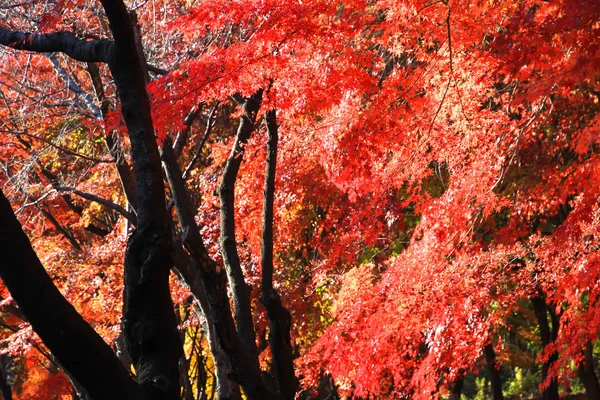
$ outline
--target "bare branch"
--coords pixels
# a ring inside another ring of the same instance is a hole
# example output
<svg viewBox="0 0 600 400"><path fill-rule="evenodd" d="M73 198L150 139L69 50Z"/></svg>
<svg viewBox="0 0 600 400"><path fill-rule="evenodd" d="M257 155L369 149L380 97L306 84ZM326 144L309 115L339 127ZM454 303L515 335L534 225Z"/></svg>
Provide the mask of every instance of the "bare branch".
<svg viewBox="0 0 600 400"><path fill-rule="evenodd" d="M191 161L190 161L183 174L183 179L186 180L192 168L199 158L202 152L202 150L215 124L214 115L217 108L219 104L215 104L210 111L207 120L205 131L203 136L197 147L196 151Z"/></svg>
<svg viewBox="0 0 600 400"><path fill-rule="evenodd" d="M73 156L79 157L95 163L111 163L114 161L107 159L103 159L87 156L77 152L56 144L49 140L26 132L9 130L1 130L0 128L0 132L3 133L12 134L16 136L23 135L31 138L37 140L39 140L46 144L50 146Z"/></svg>
<svg viewBox="0 0 600 400"><path fill-rule="evenodd" d="M148 64L146 65L148 70L149 71L159 75L166 75L169 71L153 65Z"/></svg>
<svg viewBox="0 0 600 400"><path fill-rule="evenodd" d="M86 92L79 86L62 66L57 58L56 54L53 53L48 55L48 57L53 65L55 70L61 78L67 85L70 90L83 102L85 108L87 108L94 116L98 121L103 119L102 113L100 109L94 102L91 95Z"/></svg>
<svg viewBox="0 0 600 400"><path fill-rule="evenodd" d="M56 191L64 191L71 192L87 200L96 202L103 205L108 208L112 209L122 215L134 225L138 222L135 214L131 213L121 206L111 201L89 193L81 191L75 188L64 186L56 186Z"/></svg>
<svg viewBox="0 0 600 400"><path fill-rule="evenodd" d="M0 44L19 50L25 50L42 53L55 52L61 52L78 61L91 62L108 62L114 54L114 42L105 39L97 40L86 40L78 38L70 32L60 32L45 34L38 34L23 32L16 32L0 26Z"/></svg>

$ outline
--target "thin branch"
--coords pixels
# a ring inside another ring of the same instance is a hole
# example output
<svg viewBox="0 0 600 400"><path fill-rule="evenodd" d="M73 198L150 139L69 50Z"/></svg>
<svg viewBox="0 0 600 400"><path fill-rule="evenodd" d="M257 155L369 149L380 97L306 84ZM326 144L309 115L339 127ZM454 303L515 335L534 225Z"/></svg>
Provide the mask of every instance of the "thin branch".
<svg viewBox="0 0 600 400"><path fill-rule="evenodd" d="M73 156L82 158L92 162L99 163L112 163L113 160L106 159L102 159L85 155L77 152L56 144L49 140L29 133L28 132L8 130L1 130L0 128L0 132L10 134L17 136L22 135L32 138L32 139L39 140L48 145L58 150L66 153Z"/></svg>
<svg viewBox="0 0 600 400"><path fill-rule="evenodd" d="M213 118L215 112L218 107L218 104L215 104L210 111L207 120L205 131L203 136L197 147L196 151L191 161L190 161L183 174L183 179L186 180L194 165L200 157L203 148L216 122Z"/></svg>
<svg viewBox="0 0 600 400"><path fill-rule="evenodd" d="M33 206L38 206L40 202L41 202L46 198L52 194L54 194L54 191L50 191L34 200L29 200L32 198L28 197L30 196L25 194L25 195L29 201L29 202L22 204L15 212L15 214L19 214L21 212L26 208Z"/></svg>
<svg viewBox="0 0 600 400"><path fill-rule="evenodd" d="M179 157L187 140L189 133L191 129L191 126L198 116L200 112L203 107L203 103L200 103L193 106L192 108L187 114L183 121L184 127L178 134L173 145L173 149L177 158Z"/></svg>
<svg viewBox="0 0 600 400"><path fill-rule="evenodd" d="M48 55L48 56L55 70L68 87L77 97L81 99L84 105L94 116L98 121L103 119L102 113L100 109L94 102L90 94L86 92L79 86L62 66L57 58L56 54L52 53Z"/></svg>
<svg viewBox="0 0 600 400"><path fill-rule="evenodd" d="M127 210L121 206L111 201L89 193L81 191L75 188L64 186L57 186L56 189L58 191L65 191L73 193L87 200L96 202L105 206L106 207L111 209L122 215L134 225L137 223L137 217L132 213Z"/></svg>
<svg viewBox="0 0 600 400"><path fill-rule="evenodd" d="M149 71L159 75L165 75L170 72L169 71L165 69L149 64L146 65L148 70Z"/></svg>

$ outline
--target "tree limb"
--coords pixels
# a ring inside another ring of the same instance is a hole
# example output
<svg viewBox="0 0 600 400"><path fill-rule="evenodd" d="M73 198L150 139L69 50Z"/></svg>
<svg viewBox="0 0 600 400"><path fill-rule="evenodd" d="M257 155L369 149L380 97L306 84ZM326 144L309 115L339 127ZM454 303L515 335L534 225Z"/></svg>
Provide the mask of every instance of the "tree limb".
<svg viewBox="0 0 600 400"><path fill-rule="evenodd" d="M70 374L85 388L92 398L128 400L135 398L136 386L129 374L109 347L61 294L40 262L4 194L0 190L0 249L4 262L0 264L0 276L17 304L37 334Z"/></svg>
<svg viewBox="0 0 600 400"><path fill-rule="evenodd" d="M199 114L203 107L203 103L200 103L193 106L186 116L183 122L184 128L178 132L177 136L173 145L174 151L177 157L179 157L187 140L187 138L191 128L191 126Z"/></svg>
<svg viewBox="0 0 600 400"><path fill-rule="evenodd" d="M200 156L208 138L216 122L213 120L214 114L219 104L215 104L211 109L207 118L207 120L204 134L197 147L194 155L182 175L184 180L186 180L195 163L196 163Z"/></svg>
<svg viewBox="0 0 600 400"><path fill-rule="evenodd" d="M114 43L108 39L94 40L88 40L80 39L70 32L59 32L44 34L40 34L12 31L4 27L0 27L0 44L19 50L26 50L40 53L61 52L76 60L86 62L108 62L112 57L114 50Z"/></svg>
<svg viewBox="0 0 600 400"><path fill-rule="evenodd" d="M58 191L62 191L71 192L87 200L99 203L110 209L111 209L122 215L134 225L138 224L137 223L137 217L132 213L127 210L121 206L111 201L89 193L81 191L75 188L64 186L57 186L54 188Z"/></svg>
<svg viewBox="0 0 600 400"><path fill-rule="evenodd" d="M253 322L249 288L244 278L238 253L235 235L235 185L242 160L245 146L251 133L254 129L254 125L262 98L262 89L244 101L244 113L240 118L237 134L231 153L226 162L218 192L220 200L220 229L221 233L219 241L224 263L233 297L237 330L254 367L258 367L258 358L256 344L256 337Z"/></svg>
<svg viewBox="0 0 600 400"><path fill-rule="evenodd" d="M275 110L268 110L265 115L268 136L265 178L262 229L262 243L261 247L262 253L262 295L260 300L266 308L269 320L269 341L273 358L275 375L282 397L287 400L294 400L298 384L294 373L293 350L291 343L291 314L282 304L280 296L273 286L273 232L274 202L276 167L278 136L278 128Z"/></svg>
<svg viewBox="0 0 600 400"><path fill-rule="evenodd" d="M194 220L194 212L169 139L167 138L163 146L162 157L183 234L182 240L187 252L179 251L177 267L178 273L197 299L205 314L214 328L215 349L221 349L225 352L229 366L224 363L216 373L221 374L231 368L231 373L217 378L226 384L232 377L242 386L247 397L252 400L258 400L279 399L268 391L262 381L258 364L248 355L235 327L227 293L227 277L222 268L209 256L197 226ZM229 397L238 398L235 391ZM208 329L209 336L214 334ZM214 355L219 356L218 350Z"/></svg>

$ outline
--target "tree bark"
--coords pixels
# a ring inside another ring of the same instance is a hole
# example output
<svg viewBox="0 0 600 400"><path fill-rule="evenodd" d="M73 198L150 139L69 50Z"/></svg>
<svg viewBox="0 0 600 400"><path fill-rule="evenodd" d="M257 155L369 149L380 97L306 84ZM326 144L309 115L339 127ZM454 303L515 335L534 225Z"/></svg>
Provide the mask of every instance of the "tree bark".
<svg viewBox="0 0 600 400"><path fill-rule="evenodd" d="M203 316L206 320L206 331L209 344L215 363L215 374L217 381L217 398L221 400L241 399L238 386L229 378L231 367L218 338L208 301L207 295L203 284L199 278L199 260L209 257L195 222L193 210L179 167L176 161L176 155L171 145L171 141L168 137L163 144L161 156L165 169L182 232L182 241L191 257L182 249L177 249L176 256L175 270L181 281L189 288L201 309ZM231 312L228 310L221 310L219 312Z"/></svg>
<svg viewBox="0 0 600 400"><path fill-rule="evenodd" d="M0 276L23 314L44 343L74 379L81 384L94 399L135 399L136 384L110 348L78 313L56 288L40 262L14 214L8 201L0 190L0 251L4 260L0 265Z"/></svg>
<svg viewBox="0 0 600 400"><path fill-rule="evenodd" d="M179 365L182 349L169 288L169 272L173 264L172 255L173 247L170 226L165 205L165 197L159 153L155 138L148 97L145 87L145 78L134 36L134 28L122 0L102 0L115 42L115 52L109 64L121 102L122 114L128 129L131 145L135 180L137 184L137 208L138 220L137 229L130 238L125 255L125 291L123 324L125 335L125 343L134 365L137 379L143 390L143 397L149 399L175 400L180 398Z"/></svg>
<svg viewBox="0 0 600 400"><path fill-rule="evenodd" d="M108 62L112 55L114 50L114 43L109 40L91 40L79 39L69 32L60 32L44 34L37 34L11 31L0 26L0 44L19 50L26 50L44 53L61 52L76 60L86 62Z"/></svg>
<svg viewBox="0 0 600 400"><path fill-rule="evenodd" d="M484 349L484 354L488 371L490 377L492 396L492 400L503 400L502 383L497 364L496 359L496 354L494 350L492 343L486 345Z"/></svg>
<svg viewBox="0 0 600 400"><path fill-rule="evenodd" d="M134 363L138 388L110 349L93 331L54 287L29 244L15 243L9 236L20 227L15 219L11 226L3 224L1 229L3 244L12 244L13 259L18 262L20 254L30 265L34 257L37 262L29 274L18 274L23 268L0 271L2 276L18 304L20 298L24 313L36 331L62 364L94 399L111 399L170 400L180 399L178 362L182 353L169 287L169 272L172 265L172 238L165 206L165 197L161 168L144 80L144 72L135 42L133 27L122 0L101 0L112 30L114 42L106 40L80 40L70 33L34 34L15 32L0 27L0 43L18 49L46 52L62 52L77 60L87 62L108 62L122 106L122 114L128 129L132 150L138 214L138 229L130 238L125 255L125 284L124 319L125 343ZM55 305L49 308L40 306L36 292L48 293L44 306ZM58 323L52 319L62 307L66 316ZM95 372L93 378L85 373L87 364L92 364ZM98 359L103 357L107 359L103 365ZM65 350L65 336L69 345ZM108 350L110 356L101 353ZM34 284L25 286L31 280ZM105 365L112 362L118 365Z"/></svg>
<svg viewBox="0 0 600 400"><path fill-rule="evenodd" d="M591 342L587 342L584 351L584 359L578 368L578 375L582 382L583 382L588 399L600 399L600 385L594 369L593 346Z"/></svg>
<svg viewBox="0 0 600 400"><path fill-rule="evenodd" d="M235 185L242 160L245 146L251 133L254 129L254 125L262 98L262 89L244 101L243 109L244 113L241 118L233 148L226 162L218 192L220 200L220 229L221 235L219 241L224 264L232 293L236 325L240 337L253 369L258 370L258 357L256 345L256 336L253 322L249 287L245 282L237 249L237 244L235 236Z"/></svg>
<svg viewBox="0 0 600 400"><path fill-rule="evenodd" d="M558 332L558 320L554 321L551 328L549 324L547 316L548 312L548 308L544 298L541 296L537 296L531 299L531 300L540 330L540 337L543 348L544 348L556 338L554 337ZM543 391L542 396L543 400L559 400L558 385L554 378ZM555 352L542 365L542 383L546 380L548 376L549 369L552 363L557 360L558 356Z"/></svg>
<svg viewBox="0 0 600 400"><path fill-rule="evenodd" d="M219 399L238 399L239 394L233 385L228 381L232 378L242 386L247 397L255 400L276 398L263 385L257 363L253 364L246 353L235 327L227 293L227 278L223 269L209 256L194 220L193 209L169 139L167 138L162 149L162 157L165 167L182 232L182 240L187 251L178 252L178 256L177 271L194 295L207 318L213 325L208 324L209 344L214 338L215 342L211 348L216 361L220 364L217 369L219 384ZM227 358L227 366L221 358L221 348ZM185 260L188 252L191 257L190 263Z"/></svg>
<svg viewBox="0 0 600 400"><path fill-rule="evenodd" d="M291 342L291 313L283 306L279 294L273 287L273 232L274 202L278 133L275 110L269 110L266 114L266 120L268 136L265 178L262 229L262 295L260 300L267 310L269 321L269 341L273 358L275 375L280 393L285 400L293 400L298 386L294 371L293 358L293 350Z"/></svg>

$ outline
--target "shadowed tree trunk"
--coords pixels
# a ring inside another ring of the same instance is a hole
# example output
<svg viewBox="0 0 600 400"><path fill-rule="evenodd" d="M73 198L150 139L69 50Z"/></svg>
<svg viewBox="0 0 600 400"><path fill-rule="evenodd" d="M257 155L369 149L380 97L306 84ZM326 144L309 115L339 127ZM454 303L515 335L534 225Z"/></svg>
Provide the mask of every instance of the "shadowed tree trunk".
<svg viewBox="0 0 600 400"><path fill-rule="evenodd" d="M552 323L551 327L548 321L548 308L544 298L542 296L538 296L531 299L535 314L539 325L541 342L544 348L555 339L558 332L558 319L555 314L551 313ZM543 400L559 400L558 386L557 381L553 379L548 386L543 391L542 396ZM547 380L550 365L557 360L558 356L555 352L542 365L542 381Z"/></svg>
<svg viewBox="0 0 600 400"><path fill-rule="evenodd" d="M593 346L591 342L587 342L584 351L584 360L579 366L577 371L579 377L583 383L588 397L590 399L600 399L600 386L594 369Z"/></svg>
<svg viewBox="0 0 600 400"><path fill-rule="evenodd" d="M125 335L125 343L136 371L136 378L148 398L179 399L180 395L178 366L182 351L169 286L169 273L173 263L171 254L173 249L171 231L165 205L165 196L159 154L155 139L148 98L145 88L145 77L135 42L133 26L123 2L102 0L115 41L115 53L109 64L122 105L122 112L130 137L135 180L137 184L137 204L138 220L137 229L129 239L125 259L125 291L123 324Z"/></svg>
<svg viewBox="0 0 600 400"><path fill-rule="evenodd" d="M280 296L273 287L273 224L276 165L278 138L278 129L275 110L271 110L266 113L266 120L268 136L264 194L262 230L262 296L260 300L266 308L269 320L269 341L273 358L274 370L280 393L285 400L293 400L297 389L297 381L294 373L293 352L290 333L291 327L291 314L282 304Z"/></svg>
<svg viewBox="0 0 600 400"><path fill-rule="evenodd" d="M486 362L488 373L490 377L492 396L492 400L503 400L502 383L496 360L496 354L493 347L491 343L486 345L484 349L484 354Z"/></svg>
<svg viewBox="0 0 600 400"><path fill-rule="evenodd" d="M3 193L0 191L0 252L3 256L3 261L0 265L0 276L20 309L44 343L70 374L94 399L135 399L136 385L111 349L78 313L56 288L37 257Z"/></svg>
<svg viewBox="0 0 600 400"><path fill-rule="evenodd" d="M132 148L138 218L137 230L130 238L125 255L125 282L124 321L125 343L135 368L138 386L111 350L56 289L37 258L5 198L0 205L0 245L11 262L0 265L0 275L33 328L67 371L94 399L176 400L180 397L178 364L182 351L169 289L169 271L173 264L171 253L173 248L168 216L166 212L162 173L145 85L144 72L138 57L133 28L124 4L121 0L101 0L113 32L114 42L106 40L80 40L70 33L34 34L15 32L0 27L0 43L14 48L42 52L62 52L80 61L89 62L108 62L116 85Z"/></svg>
<svg viewBox="0 0 600 400"><path fill-rule="evenodd" d="M256 345L256 337L253 323L249 288L244 278L237 249L235 233L234 205L235 201L235 186L238 174L243 157L244 149L250 135L254 130L254 126L262 98L262 89L244 101L242 106L244 114L240 118L237 134L231 153L226 162L218 192L221 205L220 210L220 228L221 234L219 242L227 275L232 293L235 315L236 327L252 367L258 373L258 357Z"/></svg>
<svg viewBox="0 0 600 400"><path fill-rule="evenodd" d="M167 137L162 148L162 157L182 232L182 241L187 252L182 249L176 251L177 257L177 272L194 295L207 318L207 332L211 346L215 351L215 362L219 363L217 380L221 382L218 394L220 399L239 399L239 391L229 382L231 378L242 386L248 399L265 400L279 398L268 391L262 382L258 365L253 363L245 351L235 326L227 293L227 277L223 268L210 258L194 220L194 212L170 141ZM226 361L220 357L224 352Z"/></svg>

